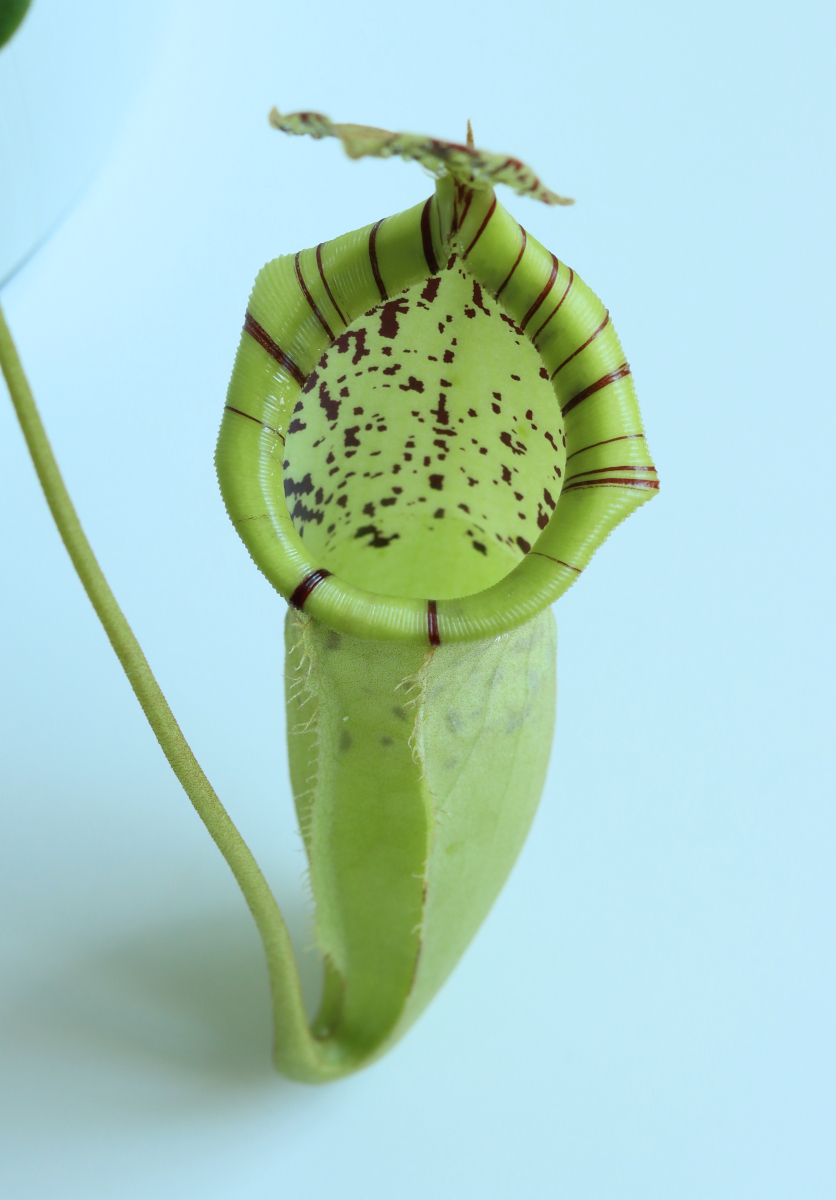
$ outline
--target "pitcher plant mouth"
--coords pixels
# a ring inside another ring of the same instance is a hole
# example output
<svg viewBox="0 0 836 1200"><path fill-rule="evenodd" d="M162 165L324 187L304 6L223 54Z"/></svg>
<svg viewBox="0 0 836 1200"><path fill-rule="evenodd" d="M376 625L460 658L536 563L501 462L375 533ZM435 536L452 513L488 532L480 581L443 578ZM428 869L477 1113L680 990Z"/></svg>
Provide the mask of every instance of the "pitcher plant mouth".
<svg viewBox="0 0 836 1200"><path fill-rule="evenodd" d="M498 636L534 617L570 587L613 528L658 490L658 478L648 454L631 373L607 310L577 274L525 231L495 198L491 176L550 203L563 203L522 164L464 146L349 126L335 126L316 114L274 114L270 118L282 130L340 136L352 156L372 153L417 158L440 174L434 195L410 209L316 247L276 259L261 270L250 298L218 443L217 466L227 510L258 567L290 604L344 633L364 638L435 644Z"/></svg>

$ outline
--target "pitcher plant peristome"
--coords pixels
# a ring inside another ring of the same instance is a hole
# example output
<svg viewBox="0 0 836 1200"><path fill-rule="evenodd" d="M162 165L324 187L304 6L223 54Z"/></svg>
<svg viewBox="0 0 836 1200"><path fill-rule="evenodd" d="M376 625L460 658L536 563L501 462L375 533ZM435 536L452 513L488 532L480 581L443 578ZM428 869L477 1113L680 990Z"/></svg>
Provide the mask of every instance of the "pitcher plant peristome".
<svg viewBox="0 0 836 1200"><path fill-rule="evenodd" d="M379 1057L419 1014L454 966L500 889L527 834L546 776L555 709L555 625L549 606L575 581L610 530L658 490L628 366L606 309L578 275L532 238L498 202L492 186L499 181L550 204L570 203L550 191L518 160L427 138L332 122L315 112L282 116L273 110L270 123L286 132L339 137L351 157L396 155L418 161L437 177L434 195L405 212L264 266L252 290L215 457L227 510L256 564L290 604L286 626L289 754L292 784L316 902L316 936L327 970L323 1001L312 1028L316 1052L277 1027L277 1066L298 1078L334 1078Z"/></svg>

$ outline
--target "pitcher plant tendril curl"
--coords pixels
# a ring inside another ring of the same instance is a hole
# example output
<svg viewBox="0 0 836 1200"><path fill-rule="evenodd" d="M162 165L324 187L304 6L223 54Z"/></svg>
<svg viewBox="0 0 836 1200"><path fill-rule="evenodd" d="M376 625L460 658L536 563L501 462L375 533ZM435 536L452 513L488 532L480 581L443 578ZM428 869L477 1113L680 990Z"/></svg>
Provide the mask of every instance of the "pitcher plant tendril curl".
<svg viewBox="0 0 836 1200"><path fill-rule="evenodd" d="M7 329L0 316L0 360L40 482L68 552L165 755L240 884L264 942L272 990L275 1066L291 1078L318 1083L348 1074L378 1058L406 1031L450 973L496 898L528 833L545 779L555 715L555 623L549 606L575 581L613 528L658 490L627 362L607 311L578 275L524 230L495 198L496 182L550 204L566 204L518 160L461 144L331 121L317 113L272 114L271 125L287 133L339 138L351 158L396 156L417 161L437 178L434 194L406 211L266 265L250 296L218 440L216 466L227 511L255 563L289 605L285 626L290 776L316 904L315 935L326 965L321 1009L308 1024L288 929L258 867L190 750L88 545L59 473Z"/></svg>

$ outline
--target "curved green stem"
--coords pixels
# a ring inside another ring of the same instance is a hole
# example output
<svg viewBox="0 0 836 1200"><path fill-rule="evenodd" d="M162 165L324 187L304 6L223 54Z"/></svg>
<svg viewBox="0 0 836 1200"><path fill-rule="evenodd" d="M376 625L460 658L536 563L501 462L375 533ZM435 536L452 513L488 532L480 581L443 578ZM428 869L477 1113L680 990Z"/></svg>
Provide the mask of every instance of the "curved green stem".
<svg viewBox="0 0 836 1200"><path fill-rule="evenodd" d="M0 307L0 363L31 458L51 512L74 567L150 725L172 769L229 866L244 895L261 935L267 960L272 996L276 1066L289 1077L310 1082L324 1081L349 1072L357 1066L340 1054L338 1048L316 1040L308 1028L293 948L282 914L254 857L220 801L186 741L138 643L107 582L89 544L60 473L6 321Z"/></svg>

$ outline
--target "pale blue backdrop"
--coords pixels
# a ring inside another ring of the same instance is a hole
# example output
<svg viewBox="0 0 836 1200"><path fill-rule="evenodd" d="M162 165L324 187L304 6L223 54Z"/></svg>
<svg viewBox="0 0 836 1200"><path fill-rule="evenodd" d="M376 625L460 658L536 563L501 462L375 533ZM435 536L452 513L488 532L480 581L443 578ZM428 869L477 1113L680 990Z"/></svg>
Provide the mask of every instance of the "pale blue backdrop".
<svg viewBox="0 0 836 1200"><path fill-rule="evenodd" d="M502 196L526 227L583 275L609 305L633 367L663 492L613 537L558 609L560 712L549 781L531 837L496 908L436 1003L393 1054L362 1075L319 1090L286 1083L270 1074L265 976L255 933L226 868L165 766L53 531L7 403L0 403L0 721L3 831L0 840L0 1191L11 1198L463 1200L830 1200L836 1193L834 1163L833 410L833 6L811 3L500 3L496 0L296 5L268 0L174 0L152 66L108 163L63 225L2 293L63 469L93 544L198 756L265 867L304 947L309 923L285 769L280 638L283 605L251 565L224 514L213 475L212 448L250 284L263 262L415 204L431 187L416 165L347 161L336 144L286 139L266 126L271 104L460 139L470 116L479 144L530 160L551 187L578 198L568 211Z"/></svg>

